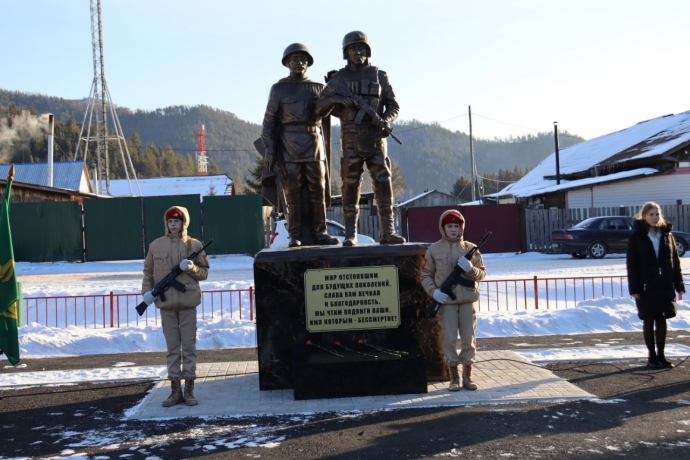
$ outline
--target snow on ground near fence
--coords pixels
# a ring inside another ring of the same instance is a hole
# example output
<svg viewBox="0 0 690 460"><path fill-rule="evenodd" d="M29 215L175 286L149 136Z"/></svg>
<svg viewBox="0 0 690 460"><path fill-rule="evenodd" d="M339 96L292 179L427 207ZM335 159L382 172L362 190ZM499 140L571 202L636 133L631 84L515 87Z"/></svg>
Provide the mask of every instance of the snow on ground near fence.
<svg viewBox="0 0 690 460"><path fill-rule="evenodd" d="M507 312L480 312L478 317L477 337L505 337L602 332L640 331L641 326L632 300L625 297L616 299L604 298L579 302L576 308L553 310L527 310ZM35 358L76 355L161 351L166 350L160 326L132 327L109 329L85 329L81 327L50 328L30 323L19 331L21 358ZM118 262L17 264L17 272L24 285L25 296L76 295L104 294L113 290L125 293L140 292L142 260ZM578 260L566 255L550 255L535 253L521 254L491 254L483 256L491 279L510 279L536 276L543 277L570 277L604 275L625 275L625 258L621 256L608 257L601 260ZM254 322L246 320L217 318L198 322L198 349L206 349L256 346ZM246 288L253 284L253 258L242 256L219 256L211 259L211 276L208 281L202 283L202 290ZM679 315L668 323L671 330L690 329L690 303L686 300L678 302ZM32 285L30 280L39 275L49 276L41 284ZM73 283L68 281L72 274L88 275Z"/></svg>

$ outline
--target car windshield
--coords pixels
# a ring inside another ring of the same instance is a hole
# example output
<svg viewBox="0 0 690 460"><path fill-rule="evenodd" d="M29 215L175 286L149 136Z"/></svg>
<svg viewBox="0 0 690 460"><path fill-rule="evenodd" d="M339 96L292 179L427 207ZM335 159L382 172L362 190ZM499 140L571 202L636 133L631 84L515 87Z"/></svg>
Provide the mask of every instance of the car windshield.
<svg viewBox="0 0 690 460"><path fill-rule="evenodd" d="M572 228L589 228L594 222L599 220L601 218L596 217L594 218L590 218L583 221L573 226Z"/></svg>

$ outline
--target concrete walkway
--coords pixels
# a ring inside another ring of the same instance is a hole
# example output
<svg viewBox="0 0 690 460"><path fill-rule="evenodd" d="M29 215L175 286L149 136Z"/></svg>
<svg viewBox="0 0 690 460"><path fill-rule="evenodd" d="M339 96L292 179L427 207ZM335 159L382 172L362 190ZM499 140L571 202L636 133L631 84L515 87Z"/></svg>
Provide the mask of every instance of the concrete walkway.
<svg viewBox="0 0 690 460"><path fill-rule="evenodd" d="M343 411L354 410L380 410L401 408L466 405L517 402L593 399L597 397L558 377L547 369L533 366L528 360L511 351L482 351L473 367L473 379L480 388L475 391L462 390L457 392L447 392L447 382L429 382L427 394L412 394L294 401L293 390L259 391L258 361L198 364L195 393L200 405L190 407L182 404L167 408L160 406L170 393L170 383L167 379L159 382L139 406L130 414L130 418L140 420L184 417L278 415L308 412Z"/></svg>

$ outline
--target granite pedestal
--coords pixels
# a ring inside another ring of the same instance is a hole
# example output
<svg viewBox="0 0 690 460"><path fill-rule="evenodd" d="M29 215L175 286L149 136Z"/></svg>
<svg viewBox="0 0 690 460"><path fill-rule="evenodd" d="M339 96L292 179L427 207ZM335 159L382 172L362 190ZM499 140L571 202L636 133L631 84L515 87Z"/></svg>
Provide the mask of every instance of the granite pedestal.
<svg viewBox="0 0 690 460"><path fill-rule="evenodd" d="M426 360L422 351L416 342L386 342L387 349L401 353L397 355L367 347L358 347L355 343L347 344L347 349L332 346L332 350L342 356L337 356L322 349L300 345L293 347L293 375L294 400L406 394L427 394Z"/></svg>
<svg viewBox="0 0 690 460"><path fill-rule="evenodd" d="M307 339L332 349L334 340L340 340L344 343L355 343L362 338L373 344L407 343L418 348L425 359L425 373L428 380L446 380L447 370L443 359L440 327L436 318L429 318L425 310L431 300L421 287L420 281L425 252L429 244L408 243L401 245L364 245L352 247L333 246L327 247L304 247L284 249L265 249L256 255L254 265L254 277L256 288L256 321L260 390L294 389L295 375L294 362L307 363L295 349L306 348ZM399 290L400 326L388 329L372 329L314 333L307 330L305 311L304 275L309 270L340 268L375 267L392 266L397 268ZM366 359L360 359L362 365L368 365ZM302 369L300 375L307 375L306 371ZM356 366L349 372L356 372ZM354 363L358 358L352 357Z"/></svg>

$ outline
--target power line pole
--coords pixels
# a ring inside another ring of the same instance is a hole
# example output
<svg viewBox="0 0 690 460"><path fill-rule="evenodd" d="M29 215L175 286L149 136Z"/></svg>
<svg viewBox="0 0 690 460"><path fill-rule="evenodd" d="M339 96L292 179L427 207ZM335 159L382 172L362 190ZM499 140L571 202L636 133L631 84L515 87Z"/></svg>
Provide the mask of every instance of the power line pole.
<svg viewBox="0 0 690 460"><path fill-rule="evenodd" d="M469 120L470 153L471 167L471 200L474 201L476 200L476 171L474 154L473 149L473 142L472 123L471 106L468 106Z"/></svg>
<svg viewBox="0 0 690 460"><path fill-rule="evenodd" d="M96 141L96 166L99 179L105 183L105 187L98 185L95 192L110 195L110 166L108 150L108 141L117 141L126 177L130 181L130 169L140 195L141 191L124 136L105 78L101 5L100 0L90 0L90 5L92 44L94 77L80 133L79 141L75 150L74 161L78 158L80 148L83 140L83 158L86 163L90 142ZM108 111L110 111L113 128L112 134L108 134ZM134 197L131 181L129 184L130 192ZM92 122L95 122L94 132L92 136Z"/></svg>
<svg viewBox="0 0 690 460"><path fill-rule="evenodd" d="M554 123L554 137L555 149L556 171L556 177L557 185L560 185L560 179L561 181L560 172L560 168L559 147L558 124L556 120Z"/></svg>

